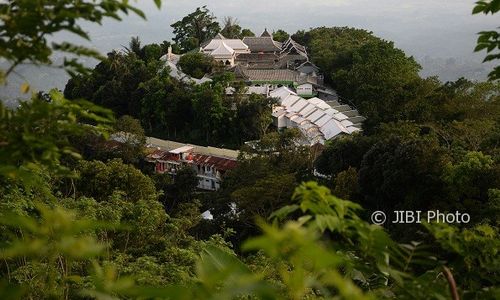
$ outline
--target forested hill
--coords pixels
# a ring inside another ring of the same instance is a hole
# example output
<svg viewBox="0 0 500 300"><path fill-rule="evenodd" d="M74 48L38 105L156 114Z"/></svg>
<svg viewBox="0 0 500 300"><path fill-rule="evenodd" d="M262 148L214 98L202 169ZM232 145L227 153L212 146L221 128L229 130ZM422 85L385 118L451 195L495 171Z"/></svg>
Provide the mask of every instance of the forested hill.
<svg viewBox="0 0 500 300"><path fill-rule="evenodd" d="M87 2L74 0L14 1L0 4L0 55L10 66L0 70L0 80L7 83L21 62L49 65L52 53L63 50L69 53L61 66L72 75L63 90L37 94L14 110L0 104L0 299L287 299L500 299L500 221L500 67L495 59L498 47L497 31L483 32L477 50L488 51L495 66L487 81L474 82L464 79L443 83L436 78L421 78L421 66L401 49L365 30L345 27L320 27L291 34L279 29L273 33L274 40L292 39L307 47L308 56L324 75L324 81L366 117L362 131L313 145L303 143L302 131L293 128L278 130L271 114L277 99L246 93L246 86L230 69L195 49L218 34L238 38L254 35L229 17L223 24L204 6L171 25L176 35L174 41L144 45L135 37L122 51L111 51L104 57L78 44L50 44L43 36L66 30L85 38L86 34L77 24L82 21L99 23L122 12L144 15L132 2L115 0ZM217 170L213 158L219 161L225 157L205 155L196 166L194 149L206 145L240 150L223 152L232 154L231 168ZM474 13L498 13L498 0L477 2ZM174 140L175 149L159 149L160 144L147 144L147 135ZM220 179L220 186L211 190L201 190L199 180L208 177ZM172 76L172 66L194 78L211 77L202 83ZM100 60L94 69L85 69L75 57ZM162 58L171 46L175 54L183 54L176 64ZM403 215L420 215L422 220L398 219ZM22 83L18 90L28 93L31 87ZM146 160L161 151L156 160Z"/></svg>

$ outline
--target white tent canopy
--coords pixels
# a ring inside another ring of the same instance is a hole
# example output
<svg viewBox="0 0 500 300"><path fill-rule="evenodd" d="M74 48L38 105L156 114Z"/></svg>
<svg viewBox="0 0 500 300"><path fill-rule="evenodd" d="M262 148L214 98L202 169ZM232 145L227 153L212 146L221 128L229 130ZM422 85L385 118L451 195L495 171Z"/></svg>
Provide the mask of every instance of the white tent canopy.
<svg viewBox="0 0 500 300"><path fill-rule="evenodd" d="M330 106L324 101L316 97L307 100L296 95L297 94L286 87L281 87L271 92L270 96L278 100L278 105L273 108L273 117L277 120L276 124L279 128L288 127L299 128L310 144L314 144L319 143L324 144L326 140L332 139L341 134L352 134L353 132L360 131L352 122L348 120L348 117Z"/></svg>

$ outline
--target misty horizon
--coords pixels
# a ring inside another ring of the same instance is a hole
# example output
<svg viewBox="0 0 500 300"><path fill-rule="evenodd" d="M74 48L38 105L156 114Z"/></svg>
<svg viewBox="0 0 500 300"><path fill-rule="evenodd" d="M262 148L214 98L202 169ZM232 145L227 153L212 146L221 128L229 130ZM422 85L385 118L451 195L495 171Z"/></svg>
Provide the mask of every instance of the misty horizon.
<svg viewBox="0 0 500 300"><path fill-rule="evenodd" d="M313 1L303 0L287 1L281 0L271 1L255 0L251 2L240 0L225 1L215 0L209 2L197 0L163 1L162 7L159 11L152 1L141 1L135 4L145 12L147 21L135 15L124 16L122 22L107 20L101 25L86 23L82 25L91 38L90 42L81 39L70 33L59 34L52 39L71 41L95 48L104 54L127 45L132 37L138 36L143 44L157 43L174 38L170 25L204 4L215 15L221 24L225 16L235 17L242 28L248 28L258 35L266 28L271 31L282 29L292 34L301 29L307 30L314 27L324 27L344 26L365 29L386 40L392 41L409 56L414 56L423 68L421 75L425 77L434 75L438 75L442 81L455 80L460 77L464 77L475 80L484 80L491 68L481 62L486 54L473 52L479 31L497 28L497 21L493 16L472 15L473 2L462 0L452 2L443 0L436 1L426 0L420 1L414 0L404 1L382 0L377 2L364 0L349 1L343 0L321 0ZM68 76L58 70L42 72L36 76L21 66L19 73L31 80L32 86L38 89L47 89L52 87L63 88ZM39 84L41 76L45 80L43 85ZM87 62L91 67L93 62Z"/></svg>

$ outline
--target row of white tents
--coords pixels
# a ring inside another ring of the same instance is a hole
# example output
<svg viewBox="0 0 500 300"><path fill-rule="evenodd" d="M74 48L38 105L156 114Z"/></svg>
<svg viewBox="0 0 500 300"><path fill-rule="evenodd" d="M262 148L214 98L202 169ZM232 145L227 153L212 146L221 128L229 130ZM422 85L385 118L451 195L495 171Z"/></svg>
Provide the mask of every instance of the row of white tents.
<svg viewBox="0 0 500 300"><path fill-rule="evenodd" d="M360 119L353 120L348 114L344 113L346 105L339 105L339 110L331 106L324 101L318 98L305 99L299 96L294 92L286 87L282 87L269 93L271 97L277 99L278 103L273 108L272 112L274 124L277 128L298 128L303 134L309 144L313 145L318 143L323 144L328 140L332 139L342 134L351 134L355 132L361 131Z"/></svg>

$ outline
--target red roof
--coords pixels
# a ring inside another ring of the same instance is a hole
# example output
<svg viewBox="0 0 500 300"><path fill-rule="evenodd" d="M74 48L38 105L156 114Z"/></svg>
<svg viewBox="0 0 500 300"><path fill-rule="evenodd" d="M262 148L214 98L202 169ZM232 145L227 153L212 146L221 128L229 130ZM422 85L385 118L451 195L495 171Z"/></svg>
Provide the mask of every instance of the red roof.
<svg viewBox="0 0 500 300"><path fill-rule="evenodd" d="M165 152L164 155L158 160L165 161L178 161L179 159L179 155L170 153L169 152Z"/></svg>
<svg viewBox="0 0 500 300"><path fill-rule="evenodd" d="M214 156L209 155L205 155L193 153L194 154L189 154L188 159L190 162L196 165L212 166L221 171L225 171L233 169L237 166L237 161L233 159ZM146 156L148 160L157 161L179 161L179 155L173 154L167 151L163 150L156 150Z"/></svg>
<svg viewBox="0 0 500 300"><path fill-rule="evenodd" d="M225 158L206 155L197 154L193 154L193 163L197 165L203 165L212 166L216 168L218 170L225 171L233 169L237 166L237 161L232 159Z"/></svg>

